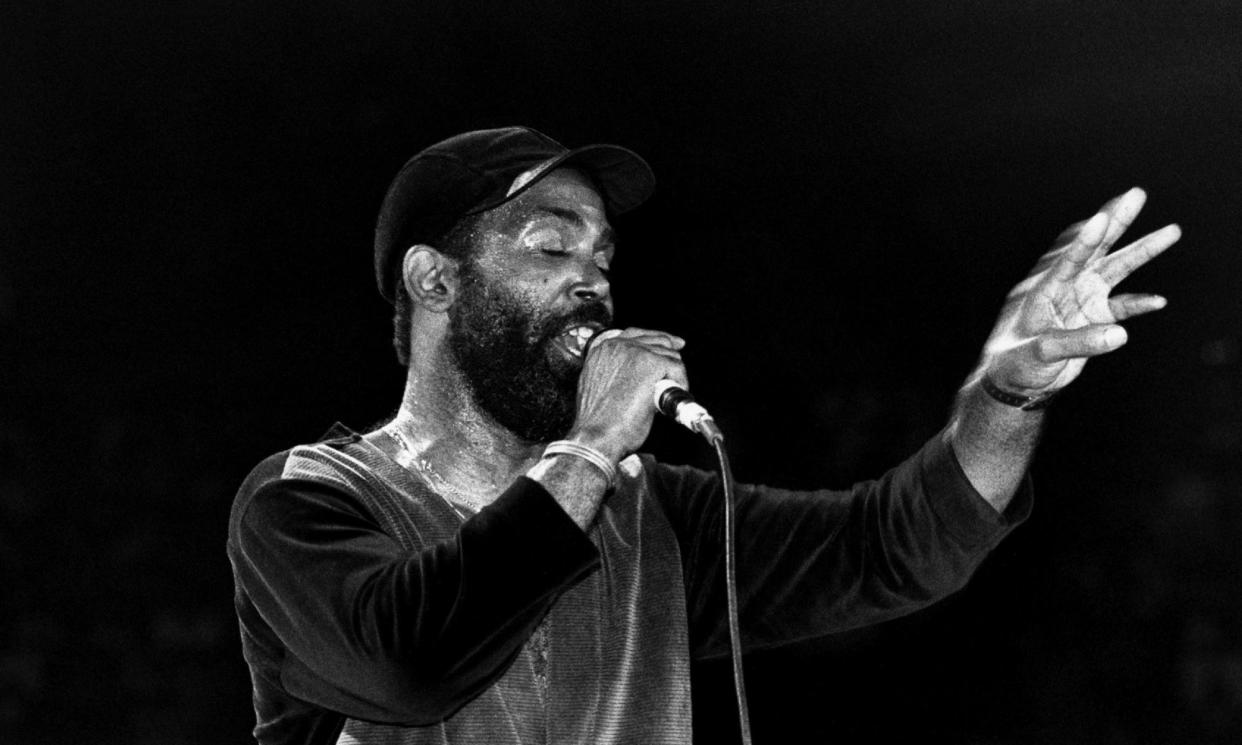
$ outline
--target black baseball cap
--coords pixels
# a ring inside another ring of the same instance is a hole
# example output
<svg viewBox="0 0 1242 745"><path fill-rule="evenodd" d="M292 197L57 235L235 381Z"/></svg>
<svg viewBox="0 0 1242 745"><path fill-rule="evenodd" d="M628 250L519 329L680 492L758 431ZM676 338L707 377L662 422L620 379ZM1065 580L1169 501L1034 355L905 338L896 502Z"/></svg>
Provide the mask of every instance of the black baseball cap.
<svg viewBox="0 0 1242 745"><path fill-rule="evenodd" d="M375 235L374 254L376 278L381 294L392 304L404 254L410 246L422 243L434 245L463 217L490 210L518 196L558 167L571 166L581 169L594 180L610 216L620 214L639 206L654 192L655 178L650 166L634 152L616 145L598 144L571 149L532 128L517 126L461 133L424 149L406 162L390 185L379 212Z"/></svg>

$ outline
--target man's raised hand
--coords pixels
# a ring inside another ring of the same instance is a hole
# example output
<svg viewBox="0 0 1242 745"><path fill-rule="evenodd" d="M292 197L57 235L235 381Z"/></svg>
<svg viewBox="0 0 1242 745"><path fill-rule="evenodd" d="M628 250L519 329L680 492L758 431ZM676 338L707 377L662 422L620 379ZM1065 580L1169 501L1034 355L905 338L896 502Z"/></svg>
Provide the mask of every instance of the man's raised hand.
<svg viewBox="0 0 1242 745"><path fill-rule="evenodd" d="M1118 322L1165 307L1166 301L1159 295L1127 293L1109 296L1116 285L1132 272L1174 244L1181 236L1179 227L1171 224L1109 254L1110 250L1141 211L1147 195L1137 187L1109 201L1093 218L1070 227L1039 261L1029 276L1009 293L997 323L986 344L981 364L972 380L986 374L1000 388L1026 396L1047 394L1065 387L1079 375L1087 358L1113 351L1125 343L1128 335Z"/></svg>

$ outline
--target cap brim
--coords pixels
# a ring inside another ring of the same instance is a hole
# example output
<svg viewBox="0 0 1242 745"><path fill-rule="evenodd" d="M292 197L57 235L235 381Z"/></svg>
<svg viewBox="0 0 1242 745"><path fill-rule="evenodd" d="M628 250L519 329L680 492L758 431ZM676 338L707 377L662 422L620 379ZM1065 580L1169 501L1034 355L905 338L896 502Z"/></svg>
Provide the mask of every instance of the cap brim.
<svg viewBox="0 0 1242 745"><path fill-rule="evenodd" d="M475 208L472 213L484 212L512 200L559 168L579 167L589 175L599 189L609 214L619 215L638 207L651 196L655 188L655 177L651 168L642 157L630 150L616 145L596 144L570 150L539 166L539 173L519 188L492 202Z"/></svg>

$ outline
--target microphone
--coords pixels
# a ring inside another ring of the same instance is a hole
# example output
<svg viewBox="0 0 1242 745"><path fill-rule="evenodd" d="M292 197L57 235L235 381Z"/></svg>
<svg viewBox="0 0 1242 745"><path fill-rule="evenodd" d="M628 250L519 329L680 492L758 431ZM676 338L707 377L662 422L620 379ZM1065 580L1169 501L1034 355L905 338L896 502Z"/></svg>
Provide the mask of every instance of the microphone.
<svg viewBox="0 0 1242 745"><path fill-rule="evenodd" d="M690 393L669 379L658 381L654 388L653 403L659 412L673 419L683 426L703 436L713 446L717 441L723 441L723 434L712 417L702 405L698 404Z"/></svg>

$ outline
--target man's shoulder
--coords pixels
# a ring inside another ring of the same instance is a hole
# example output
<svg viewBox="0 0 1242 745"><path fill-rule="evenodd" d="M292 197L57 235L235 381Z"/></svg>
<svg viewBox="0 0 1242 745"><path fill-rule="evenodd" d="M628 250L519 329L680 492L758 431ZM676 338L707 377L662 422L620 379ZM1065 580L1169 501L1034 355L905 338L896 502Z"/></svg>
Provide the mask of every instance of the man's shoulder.
<svg viewBox="0 0 1242 745"><path fill-rule="evenodd" d="M293 492L311 485L325 486L348 491L351 481L366 469L350 452L361 439L360 435L337 424L319 440L290 447L263 458L249 473L240 486L233 500L230 523L235 525L258 495L275 491Z"/></svg>

